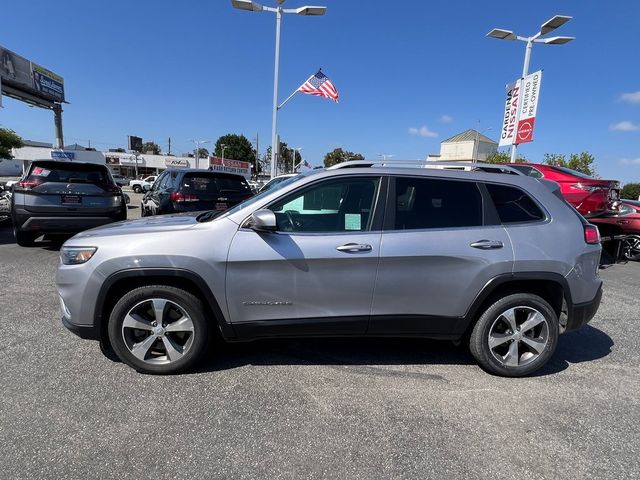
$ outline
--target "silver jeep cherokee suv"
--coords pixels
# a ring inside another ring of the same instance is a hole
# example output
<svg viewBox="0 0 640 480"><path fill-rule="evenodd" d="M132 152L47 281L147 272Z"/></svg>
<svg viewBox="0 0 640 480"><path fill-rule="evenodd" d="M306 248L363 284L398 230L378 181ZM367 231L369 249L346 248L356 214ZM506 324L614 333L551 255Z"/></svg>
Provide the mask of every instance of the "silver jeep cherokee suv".
<svg viewBox="0 0 640 480"><path fill-rule="evenodd" d="M78 234L63 245L56 279L65 326L80 336L110 344L121 360L140 372L163 374L188 370L202 358L214 333L231 342L283 336L413 336L466 341L480 366L491 373L507 376L524 376L542 367L555 352L559 334L581 327L593 317L600 303L602 283L597 273L601 249L598 232L561 198L555 184L518 174L512 169L479 166L464 170L392 167L369 162L349 162L333 168L295 177L226 211L143 218L97 228Z"/></svg>

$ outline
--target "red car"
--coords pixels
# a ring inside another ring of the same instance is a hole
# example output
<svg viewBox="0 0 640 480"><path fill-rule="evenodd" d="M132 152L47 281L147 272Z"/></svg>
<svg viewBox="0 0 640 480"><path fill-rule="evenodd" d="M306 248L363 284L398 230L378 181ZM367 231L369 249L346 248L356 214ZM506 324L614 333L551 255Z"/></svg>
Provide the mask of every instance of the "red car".
<svg viewBox="0 0 640 480"><path fill-rule="evenodd" d="M602 236L627 235L622 244L622 252L625 257L630 260L640 260L640 201L622 200L620 211L618 215L594 218L589 221L597 226Z"/></svg>
<svg viewBox="0 0 640 480"><path fill-rule="evenodd" d="M595 217L603 215L617 215L620 211L620 186L618 181L597 179L568 168L543 164L522 163L509 165L530 176L541 178L557 182L560 186L560 190L564 198L571 204L586 218Z"/></svg>

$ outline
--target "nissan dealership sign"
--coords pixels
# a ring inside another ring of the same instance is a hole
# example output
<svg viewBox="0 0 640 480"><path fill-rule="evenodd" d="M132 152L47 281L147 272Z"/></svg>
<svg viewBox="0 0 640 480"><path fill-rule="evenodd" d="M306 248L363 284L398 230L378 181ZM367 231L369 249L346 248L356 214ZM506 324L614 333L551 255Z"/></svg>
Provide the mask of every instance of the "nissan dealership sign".
<svg viewBox="0 0 640 480"><path fill-rule="evenodd" d="M499 146L504 146L514 144L527 143L533 141L533 133L542 78L542 71L537 71L508 85L507 88L505 106Z"/></svg>

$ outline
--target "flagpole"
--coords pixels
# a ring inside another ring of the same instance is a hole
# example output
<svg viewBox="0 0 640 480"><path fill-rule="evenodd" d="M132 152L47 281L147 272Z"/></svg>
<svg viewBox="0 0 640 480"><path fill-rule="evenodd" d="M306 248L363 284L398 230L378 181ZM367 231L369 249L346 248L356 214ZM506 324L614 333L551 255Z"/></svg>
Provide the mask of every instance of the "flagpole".
<svg viewBox="0 0 640 480"><path fill-rule="evenodd" d="M282 102L277 108L278 110L282 109L285 104L294 96L299 92L300 87L298 87L293 93ZM307 82L312 78L313 78L315 74L313 75L311 75L301 86L305 84Z"/></svg>

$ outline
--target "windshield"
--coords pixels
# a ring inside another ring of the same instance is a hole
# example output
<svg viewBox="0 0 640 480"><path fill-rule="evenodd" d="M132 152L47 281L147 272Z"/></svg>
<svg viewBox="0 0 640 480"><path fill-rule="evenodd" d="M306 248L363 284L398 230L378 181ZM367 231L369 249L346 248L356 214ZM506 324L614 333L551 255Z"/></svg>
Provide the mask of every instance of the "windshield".
<svg viewBox="0 0 640 480"><path fill-rule="evenodd" d="M212 213L219 213L215 211L205 213L198 217L198 221L207 221L216 218L222 218L232 214L246 207L254 204L262 200L265 196L289 185L300 179L302 176L298 175L287 179L278 183L271 188L263 191L254 196L249 198L226 210L220 215L209 215Z"/></svg>

